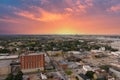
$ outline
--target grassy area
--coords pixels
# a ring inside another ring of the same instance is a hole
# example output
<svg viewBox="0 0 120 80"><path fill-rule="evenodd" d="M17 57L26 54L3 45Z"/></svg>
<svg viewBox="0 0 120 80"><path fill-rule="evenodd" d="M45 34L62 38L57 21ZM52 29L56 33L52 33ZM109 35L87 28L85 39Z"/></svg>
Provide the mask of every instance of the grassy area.
<svg viewBox="0 0 120 80"><path fill-rule="evenodd" d="M71 75L72 73L72 71L71 70L67 70L64 72L68 75Z"/></svg>

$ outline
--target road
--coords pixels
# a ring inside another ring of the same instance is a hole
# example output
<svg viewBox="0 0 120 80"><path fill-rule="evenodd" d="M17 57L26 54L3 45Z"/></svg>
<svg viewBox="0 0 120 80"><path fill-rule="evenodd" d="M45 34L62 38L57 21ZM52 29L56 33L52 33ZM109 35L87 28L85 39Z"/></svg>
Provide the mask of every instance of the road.
<svg viewBox="0 0 120 80"><path fill-rule="evenodd" d="M47 52L45 52L48 57L49 57L52 64L55 68L56 71L59 76L60 76L61 80L68 80L68 78L64 71L53 58L54 57L50 57Z"/></svg>

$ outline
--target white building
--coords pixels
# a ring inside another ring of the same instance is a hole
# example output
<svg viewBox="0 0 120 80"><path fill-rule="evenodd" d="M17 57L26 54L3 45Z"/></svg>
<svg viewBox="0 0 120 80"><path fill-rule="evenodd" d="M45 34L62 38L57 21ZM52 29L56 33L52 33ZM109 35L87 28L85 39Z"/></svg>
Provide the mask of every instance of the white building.
<svg viewBox="0 0 120 80"><path fill-rule="evenodd" d="M103 53L103 51L101 50L91 50L92 53Z"/></svg>
<svg viewBox="0 0 120 80"><path fill-rule="evenodd" d="M83 69L86 71L92 71L92 69L89 65L85 65L84 67L83 65Z"/></svg>
<svg viewBox="0 0 120 80"><path fill-rule="evenodd" d="M68 68L77 68L79 66L74 62L68 62Z"/></svg>
<svg viewBox="0 0 120 80"><path fill-rule="evenodd" d="M18 55L13 55L9 56L0 56L0 60L2 60L5 59L3 60L8 59L17 59L18 57Z"/></svg>
<svg viewBox="0 0 120 80"><path fill-rule="evenodd" d="M47 80L47 76L41 73L41 79L43 80Z"/></svg>
<svg viewBox="0 0 120 80"><path fill-rule="evenodd" d="M78 51L68 51L68 53L73 53L71 54L78 55L82 53Z"/></svg>
<svg viewBox="0 0 120 80"><path fill-rule="evenodd" d="M111 47L119 50L120 52L120 41L113 41L115 42L111 43Z"/></svg>
<svg viewBox="0 0 120 80"><path fill-rule="evenodd" d="M105 47L102 47L98 49L101 51L105 51Z"/></svg>
<svg viewBox="0 0 120 80"><path fill-rule="evenodd" d="M112 55L119 56L120 55L120 51L115 51L117 52L111 52Z"/></svg>
<svg viewBox="0 0 120 80"><path fill-rule="evenodd" d="M120 68L120 64L112 63L110 65Z"/></svg>

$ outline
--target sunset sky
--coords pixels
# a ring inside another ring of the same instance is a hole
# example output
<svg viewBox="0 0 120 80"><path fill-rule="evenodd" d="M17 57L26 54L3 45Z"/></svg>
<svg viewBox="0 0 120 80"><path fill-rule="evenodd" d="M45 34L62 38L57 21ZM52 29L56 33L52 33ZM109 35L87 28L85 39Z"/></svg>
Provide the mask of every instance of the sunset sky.
<svg viewBox="0 0 120 80"><path fill-rule="evenodd" d="M119 36L120 32L120 0L0 0L0 34L118 34Z"/></svg>

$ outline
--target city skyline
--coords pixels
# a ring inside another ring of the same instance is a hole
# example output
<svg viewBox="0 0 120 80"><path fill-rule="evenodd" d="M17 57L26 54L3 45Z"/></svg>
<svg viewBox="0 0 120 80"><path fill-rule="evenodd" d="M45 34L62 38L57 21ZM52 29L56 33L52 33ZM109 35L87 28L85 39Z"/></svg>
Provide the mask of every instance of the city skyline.
<svg viewBox="0 0 120 80"><path fill-rule="evenodd" d="M15 0L0 0L0 34L115 34L119 35L120 33L120 21L120 1L118 0Z"/></svg>

